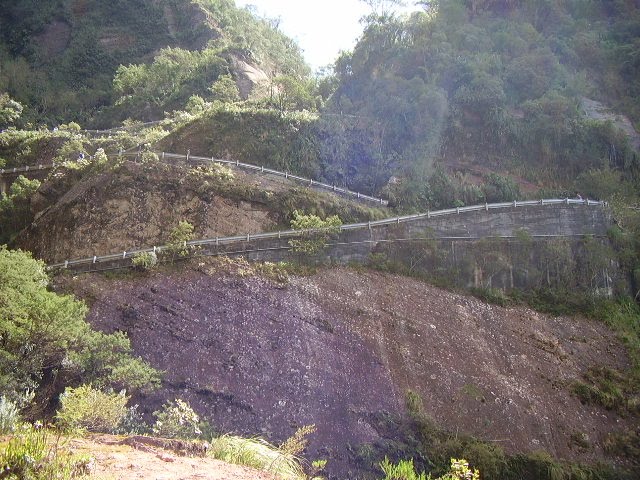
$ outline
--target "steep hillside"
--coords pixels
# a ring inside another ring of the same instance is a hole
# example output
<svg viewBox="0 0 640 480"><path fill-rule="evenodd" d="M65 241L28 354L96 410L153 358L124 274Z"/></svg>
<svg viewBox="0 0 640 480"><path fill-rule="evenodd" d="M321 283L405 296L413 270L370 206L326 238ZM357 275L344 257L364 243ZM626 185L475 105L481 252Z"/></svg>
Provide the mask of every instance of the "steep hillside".
<svg viewBox="0 0 640 480"><path fill-rule="evenodd" d="M637 179L639 158L633 147L640 114L637 53L640 36L640 8L635 1L532 1L528 2L443 0L438 2L423 2L425 10L403 19L390 15L370 15L363 35L352 52L343 54L336 63L335 91L329 100L327 110L339 117L326 120L333 157L326 162L337 175L356 170L347 181L380 189L388 182L391 173L398 177L397 203L409 207L438 202L442 189L455 191L453 200L467 204L482 194L465 176L452 177L445 188L438 179L432 180L434 163L464 172L479 166L500 172L508 171L548 189L581 189L575 178L584 171L608 166L625 172L626 177ZM600 103L625 118L625 124L631 127L631 137L602 117L586 116L581 106L583 97Z"/></svg>
<svg viewBox="0 0 640 480"><path fill-rule="evenodd" d="M93 0L12 1L2 0L0 6L0 91L6 91L26 106L25 121L54 124L74 120L86 123L102 110L97 121L102 125L129 117L153 119L172 109L182 108L192 93L207 95L207 90L221 76L232 74L246 99L256 82L267 82L267 74L275 71L303 75L307 69L296 45L278 31L268 20L256 18L246 10L236 8L233 0L145 0L104 2ZM141 85L136 79L150 69L154 72ZM128 100L133 96L140 95L145 90L143 98L133 105ZM112 82L117 71L120 75L118 81Z"/></svg>
<svg viewBox="0 0 640 480"><path fill-rule="evenodd" d="M280 442L301 425L317 424L318 430L306 455L310 458L327 458L334 478L352 478L373 467L370 463L384 453L405 449L400 455L415 455L393 424L405 412L404 399L409 389L420 396L419 407L439 426L455 432L474 434L508 453L546 450L561 459L586 461L614 460L605 453L613 438L637 427L636 420L584 403L571 393L572 385L591 368L625 368L629 363L623 349L611 332L601 324L577 318L553 318L526 309L496 307L407 278L345 269L330 269L308 277L292 277L284 283L257 275L248 264L203 260L189 269L109 280L95 275L79 278L59 277L57 287L72 291L91 302L90 321L100 330L127 332L137 353L156 367L167 371L161 391L138 400L148 414L167 397L182 396L219 430L261 435ZM478 467L487 469L487 478L512 478L480 453L464 452ZM586 438L578 447L575 440Z"/></svg>
<svg viewBox="0 0 640 480"><path fill-rule="evenodd" d="M264 175L247 173L225 167L203 167L155 162L144 164L125 162L114 169L96 173L62 169L54 173L31 200L31 209L34 215L33 223L16 238L15 244L50 262L109 253L135 248L165 244L170 231L181 221L188 221L195 227L194 238L209 238L288 229L293 211L298 210L323 216L337 214L346 222L379 218L385 215L381 211L326 193L318 192L282 179L272 179Z"/></svg>

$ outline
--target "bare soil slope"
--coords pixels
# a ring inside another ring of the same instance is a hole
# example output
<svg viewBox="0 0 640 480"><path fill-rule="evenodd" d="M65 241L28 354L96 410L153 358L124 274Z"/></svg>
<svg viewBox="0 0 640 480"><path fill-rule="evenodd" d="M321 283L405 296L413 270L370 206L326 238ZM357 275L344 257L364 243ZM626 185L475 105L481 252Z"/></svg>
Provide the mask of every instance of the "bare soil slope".
<svg viewBox="0 0 640 480"><path fill-rule="evenodd" d="M339 214L346 221L366 218L373 211L329 193L317 192L285 180L233 169L231 178L211 176L182 164L171 165L160 163L142 165L128 161L116 171L78 177L78 172L57 172L41 187L32 203L33 210L38 212L32 225L18 236L17 246L30 251L47 262L61 262L67 260L132 250L166 243L171 229L184 219L195 226L194 238L212 238L275 230L278 225L288 229L288 215L296 208L323 215Z"/></svg>
<svg viewBox="0 0 640 480"><path fill-rule="evenodd" d="M139 400L150 412L168 398L182 397L221 431L263 435L278 443L302 425L314 423L319 427L309 450L310 458L330 458L329 468L349 479L349 446L384 440L374 426L373 415L380 412L403 413L404 395L409 388L421 394L425 410L442 428L471 433L499 444L510 452L544 449L561 458L589 461L603 458L602 444L608 433L632 427L631 421L597 407L583 405L570 392L569 384L592 366L626 367L626 353L607 327L584 319L547 317L525 308L501 308L404 277L339 268L326 270L309 277L294 277L285 285L252 274L249 266L225 266L209 260L189 270L171 274L163 272L111 281L97 275L63 280L70 289L93 302L89 320L100 329L127 331L137 353L167 373L162 390ZM578 451L571 448L571 434L586 433L593 448Z"/></svg>

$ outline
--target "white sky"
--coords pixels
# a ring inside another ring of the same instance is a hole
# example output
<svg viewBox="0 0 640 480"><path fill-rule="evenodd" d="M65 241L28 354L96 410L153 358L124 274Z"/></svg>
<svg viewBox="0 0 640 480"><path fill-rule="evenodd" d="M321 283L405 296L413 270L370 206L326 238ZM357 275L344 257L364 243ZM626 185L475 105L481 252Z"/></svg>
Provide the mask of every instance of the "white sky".
<svg viewBox="0 0 640 480"><path fill-rule="evenodd" d="M370 7L358 0L236 0L236 5L242 7L249 5L254 5L260 15L272 18L281 18L280 30L295 40L303 51L305 58L313 70L333 63L341 50L350 50L362 32L362 27L359 20L370 12Z"/></svg>

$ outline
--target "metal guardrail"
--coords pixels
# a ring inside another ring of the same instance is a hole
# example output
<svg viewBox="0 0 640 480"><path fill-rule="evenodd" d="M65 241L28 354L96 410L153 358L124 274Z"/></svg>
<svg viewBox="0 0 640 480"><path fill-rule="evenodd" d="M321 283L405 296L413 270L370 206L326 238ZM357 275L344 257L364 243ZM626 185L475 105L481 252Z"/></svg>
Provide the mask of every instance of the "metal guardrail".
<svg viewBox="0 0 640 480"><path fill-rule="evenodd" d="M477 211L489 211L498 209L541 206L564 205L607 206L605 202L580 199L566 199L547 199L527 201L520 201L486 204L432 211L420 214L393 217L381 220L342 225L338 227L334 227L319 229L287 230L283 231L194 240L185 242L185 247L195 247L209 245L227 245L261 239L274 239L291 238L320 233L355 230L403 223L426 219ZM65 262L48 265L49 270L116 260L133 259L137 254L148 253L157 253L170 247L165 245L147 248L127 250L119 253L65 261Z"/></svg>
<svg viewBox="0 0 640 480"><path fill-rule="evenodd" d="M299 176L286 172L279 171L269 168L246 163L235 160L220 159L212 157L195 156L188 153L185 155L163 152L155 152L161 160L174 159L188 162L209 163L217 163L254 172L276 176L300 183L307 186L322 189L351 198L366 201L385 206L388 205L388 201L380 198L374 197L350 190L321 182L312 179ZM133 157L138 156L139 152L129 152L122 155Z"/></svg>
<svg viewBox="0 0 640 480"><path fill-rule="evenodd" d="M22 173L32 171L44 170L53 168L55 164L51 163L52 164L43 164L31 166L18 167L10 168L5 169L5 168L0 169L0 175L9 174Z"/></svg>
<svg viewBox="0 0 640 480"><path fill-rule="evenodd" d="M286 172L282 172L261 166L240 162L236 160L217 159L213 157L194 156L189 154L183 155L173 153L161 152L155 152L162 161L172 159L196 163L216 163L255 172L281 177L301 184L310 187L318 188L332 192L336 194L363 201L374 203L378 205L387 206L389 201L379 198L370 196L332 185L327 184L311 179L299 176ZM1 169L0 174L9 173L19 173L53 168L56 164L46 164L48 165L29 166L10 169ZM109 154L108 157L138 157L142 152L121 152L117 154ZM92 159L93 155L87 158Z"/></svg>

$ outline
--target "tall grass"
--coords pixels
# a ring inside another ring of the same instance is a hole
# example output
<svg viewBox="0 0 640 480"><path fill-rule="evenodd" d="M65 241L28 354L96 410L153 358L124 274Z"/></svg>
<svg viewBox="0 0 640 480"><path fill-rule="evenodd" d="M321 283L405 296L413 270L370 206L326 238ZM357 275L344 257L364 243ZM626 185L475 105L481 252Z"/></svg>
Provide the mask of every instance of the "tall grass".
<svg viewBox="0 0 640 480"><path fill-rule="evenodd" d="M278 448L259 438L251 439L228 435L224 435L211 440L211 446L208 451L208 455L216 459L229 463L247 466L270 473L284 480L306 480L307 477L299 461L295 456L284 453Z"/></svg>

